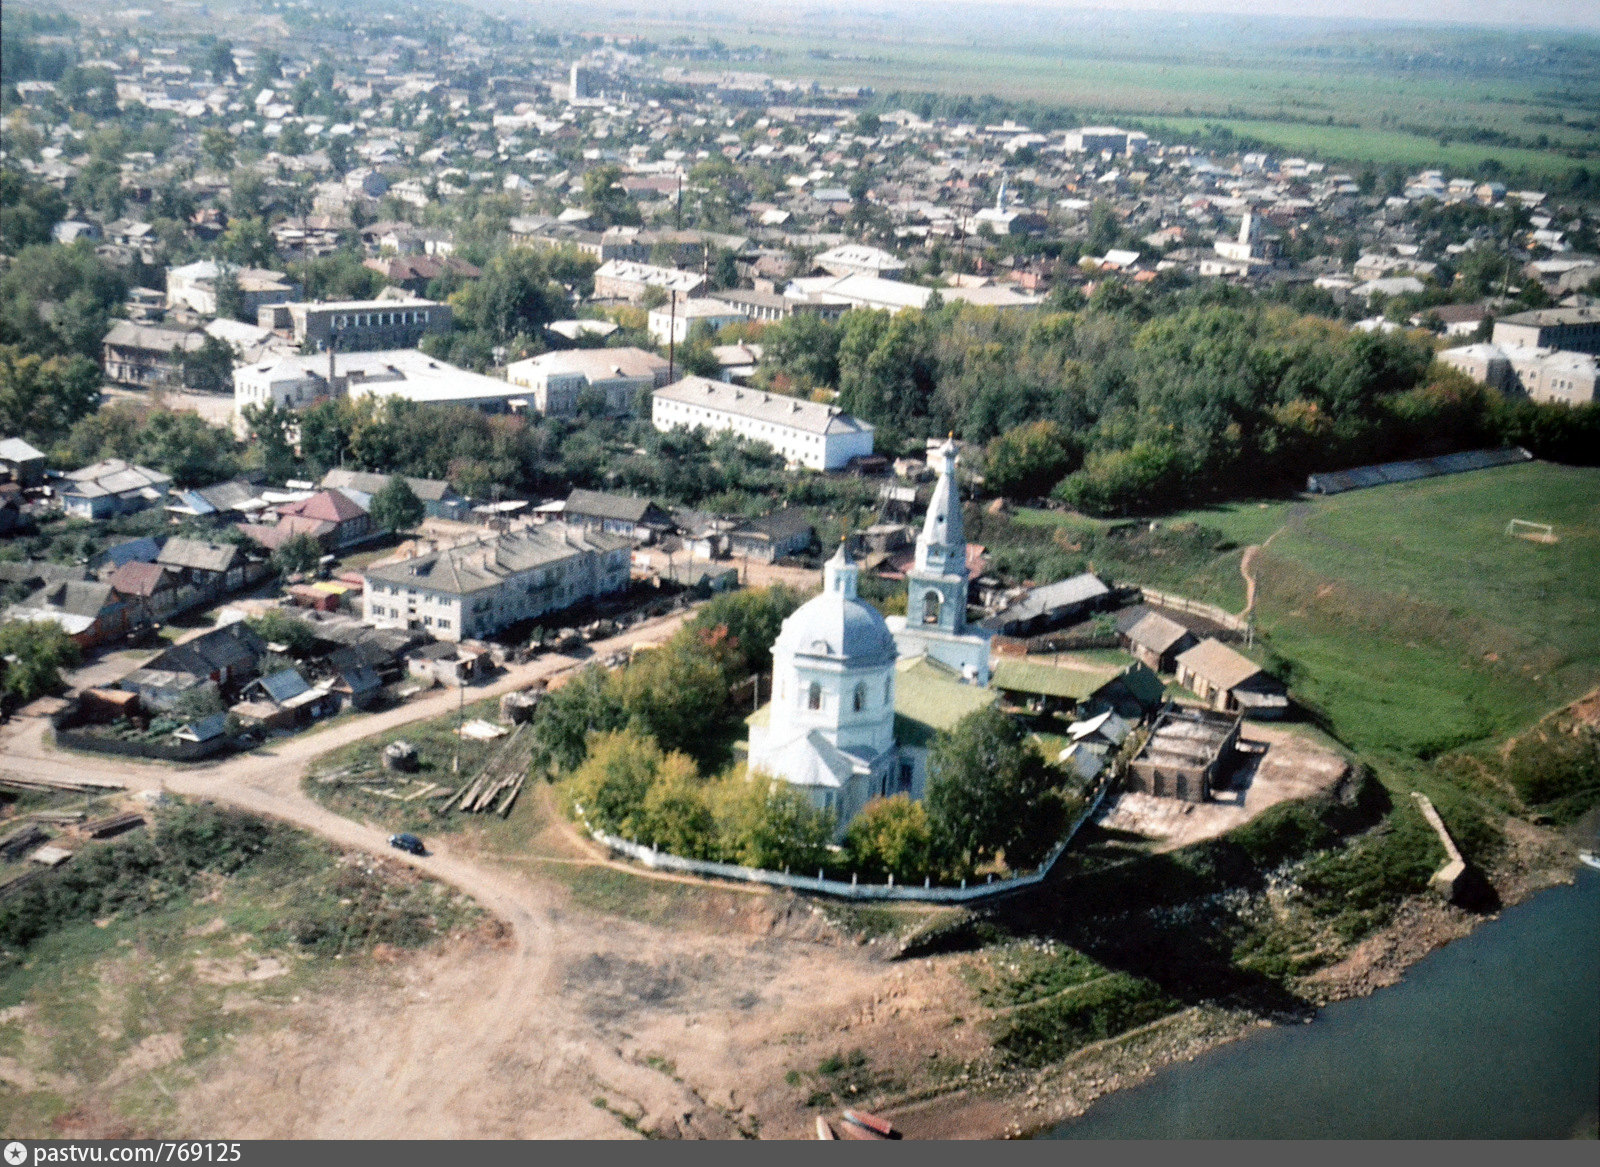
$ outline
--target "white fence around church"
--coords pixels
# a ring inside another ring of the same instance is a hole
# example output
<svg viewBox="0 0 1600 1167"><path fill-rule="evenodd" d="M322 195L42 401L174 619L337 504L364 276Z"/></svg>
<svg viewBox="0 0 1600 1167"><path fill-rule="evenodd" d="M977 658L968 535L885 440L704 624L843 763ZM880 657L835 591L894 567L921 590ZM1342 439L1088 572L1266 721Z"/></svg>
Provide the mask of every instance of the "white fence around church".
<svg viewBox="0 0 1600 1167"><path fill-rule="evenodd" d="M815 877L710 861L683 858L634 841L625 840L590 827L580 808L579 815L592 838L609 849L655 869L762 884L862 901L906 901L944 903L967 903L1037 885L1045 879L1081 827L1097 812L1109 790L1116 784L1115 767L1108 767L1087 807L1038 868L1029 873L981 883L964 882L958 887L882 884L866 884L825 878L820 871Z"/></svg>

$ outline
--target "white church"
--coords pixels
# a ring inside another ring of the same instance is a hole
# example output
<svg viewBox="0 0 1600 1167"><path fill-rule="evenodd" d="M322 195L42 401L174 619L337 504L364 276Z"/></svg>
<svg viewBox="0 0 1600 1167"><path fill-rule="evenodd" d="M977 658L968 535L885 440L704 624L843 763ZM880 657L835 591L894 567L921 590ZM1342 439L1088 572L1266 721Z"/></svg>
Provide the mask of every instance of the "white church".
<svg viewBox="0 0 1600 1167"><path fill-rule="evenodd" d="M953 443L947 442L936 454L939 476L908 575L908 615L887 619L856 594L859 571L843 545L824 568L824 590L787 618L773 647L774 669L771 701L749 719L749 767L802 789L816 807L836 814L840 832L872 797L904 793L917 800L925 793L927 744L934 734L996 699L989 688L989 636L966 622L968 570Z"/></svg>

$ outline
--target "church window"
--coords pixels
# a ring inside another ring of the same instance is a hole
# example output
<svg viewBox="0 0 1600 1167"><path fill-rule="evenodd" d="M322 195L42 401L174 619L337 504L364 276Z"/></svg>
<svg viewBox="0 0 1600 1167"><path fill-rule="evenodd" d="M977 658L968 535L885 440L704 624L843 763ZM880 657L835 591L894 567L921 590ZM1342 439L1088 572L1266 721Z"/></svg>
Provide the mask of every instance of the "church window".
<svg viewBox="0 0 1600 1167"><path fill-rule="evenodd" d="M883 702L886 706L891 702L892 694L892 678L885 678L884 683Z"/></svg>
<svg viewBox="0 0 1600 1167"><path fill-rule="evenodd" d="M816 682L812 682L809 687L807 699L807 708L811 710L819 710L822 705L822 693L820 684Z"/></svg>
<svg viewBox="0 0 1600 1167"><path fill-rule="evenodd" d="M939 624L942 604L942 598L939 593L931 590L924 595L924 610L923 623L927 625L934 625Z"/></svg>
<svg viewBox="0 0 1600 1167"><path fill-rule="evenodd" d="M866 688L864 682L859 682L856 686L853 695L853 710L858 713L864 709L866 702Z"/></svg>

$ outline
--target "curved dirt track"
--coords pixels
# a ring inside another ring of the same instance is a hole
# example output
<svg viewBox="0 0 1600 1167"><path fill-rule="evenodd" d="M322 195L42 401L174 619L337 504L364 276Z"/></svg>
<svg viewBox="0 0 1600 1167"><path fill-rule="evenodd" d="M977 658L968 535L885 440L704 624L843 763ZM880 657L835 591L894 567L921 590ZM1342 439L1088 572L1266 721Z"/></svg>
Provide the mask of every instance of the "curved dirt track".
<svg viewBox="0 0 1600 1167"><path fill-rule="evenodd" d="M910 1009L907 974L837 945L808 907L782 896L716 890L697 896L698 926L668 929L583 912L559 883L459 854L446 838L425 858L406 857L388 847L385 832L329 811L302 792L301 780L311 759L349 741L455 709L456 694L446 692L202 768L123 764L54 751L44 743L45 718L20 717L0 736L0 772L117 782L132 790L160 790L206 798L299 826L340 845L410 863L469 895L506 925L502 942L468 941L394 963L322 999L294 1003L281 1024L244 1035L181 1099L172 1135L278 1138L619 1138L636 1128L694 1138L802 1132L810 1118L782 1082L788 1068L814 1065L834 1049L796 1049L860 1023L862 1003L905 1000L908 1020L934 1008L931 992ZM517 688L576 662L550 657L473 693L474 699ZM593 646L598 656L671 630L679 616Z"/></svg>

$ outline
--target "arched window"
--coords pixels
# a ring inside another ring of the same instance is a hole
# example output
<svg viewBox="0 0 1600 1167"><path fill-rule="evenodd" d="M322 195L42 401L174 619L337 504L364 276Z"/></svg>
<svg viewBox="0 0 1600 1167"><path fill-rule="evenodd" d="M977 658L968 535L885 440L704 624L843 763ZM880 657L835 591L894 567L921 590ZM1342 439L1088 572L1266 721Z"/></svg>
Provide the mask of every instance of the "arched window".
<svg viewBox="0 0 1600 1167"><path fill-rule="evenodd" d="M819 710L822 705L822 692L820 684L816 682L812 682L809 687L807 699L807 707L811 710Z"/></svg>
<svg viewBox="0 0 1600 1167"><path fill-rule="evenodd" d="M923 603L924 609L923 623L929 625L939 624L942 604L942 597L938 592L930 590L925 594Z"/></svg>
<svg viewBox="0 0 1600 1167"><path fill-rule="evenodd" d="M859 712L864 709L866 702L866 687L864 682L858 682L854 690L853 697L853 711Z"/></svg>
<svg viewBox="0 0 1600 1167"><path fill-rule="evenodd" d="M890 704L892 697L892 677L886 677L884 682L883 703L886 705Z"/></svg>

